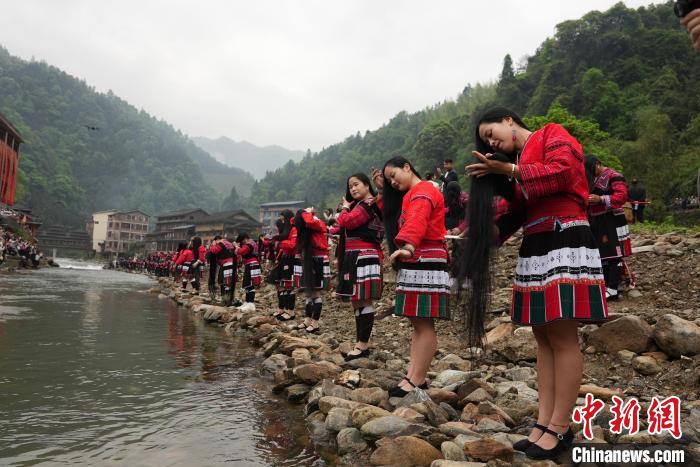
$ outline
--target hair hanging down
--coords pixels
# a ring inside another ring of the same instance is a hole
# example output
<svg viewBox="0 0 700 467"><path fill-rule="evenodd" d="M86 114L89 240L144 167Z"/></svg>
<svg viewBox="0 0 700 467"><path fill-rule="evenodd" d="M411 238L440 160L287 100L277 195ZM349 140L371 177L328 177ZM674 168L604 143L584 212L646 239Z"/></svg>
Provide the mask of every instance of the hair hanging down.
<svg viewBox="0 0 700 467"><path fill-rule="evenodd" d="M197 261L199 258L199 248L202 244L202 242L201 237L197 236L195 236L191 238L192 246L191 250L193 253L193 262Z"/></svg>
<svg viewBox="0 0 700 467"><path fill-rule="evenodd" d="M382 176L384 180L383 193L383 199L384 205L383 216L385 228L385 234L390 252L392 253L397 249L394 240L398 232L398 221L400 216L403 198L405 193L392 187L390 180L385 177L384 172L387 167L392 167L403 168L407 163L416 177L422 179L418 172L410 162L405 158L401 156L396 156L385 163L382 169Z"/></svg>
<svg viewBox="0 0 700 467"><path fill-rule="evenodd" d="M594 188L596 175L596 165L600 162L598 158L594 155L586 155L584 163L589 192L592 192Z"/></svg>
<svg viewBox="0 0 700 467"><path fill-rule="evenodd" d="M278 238L280 241L288 239L292 227L291 220L294 216L294 213L290 210L283 210L280 214L283 219L282 221L278 220L276 223L279 233Z"/></svg>
<svg viewBox="0 0 700 467"><path fill-rule="evenodd" d="M306 227L306 223L302 216L305 211L301 209L297 211L294 221L294 225L297 230L297 252L301 254L302 258L302 280L301 287L308 291L313 290L313 252L312 237L313 231Z"/></svg>
<svg viewBox="0 0 700 467"><path fill-rule="evenodd" d="M206 257L209 268L208 277L208 289L211 295L214 295L216 292L216 282L218 265L217 260L217 256L210 251L209 250Z"/></svg>
<svg viewBox="0 0 700 467"><path fill-rule="evenodd" d="M466 211L466 216L468 227L463 251L460 256L456 273L460 287L458 293L462 294L461 284L468 280L470 284L466 289L465 322L468 345L472 347L482 347L485 334L485 317L490 305L490 296L492 289L492 251L497 241L494 234L494 197L498 195L511 200L514 195L514 182L510 182L506 176L491 174L478 178L472 178L469 200ZM492 158L500 161L507 162L511 159L503 153L495 153Z"/></svg>
<svg viewBox="0 0 700 467"><path fill-rule="evenodd" d="M472 180L466 216L468 228L464 250L460 259L457 274L460 294L465 281L469 279L470 285L466 288L465 330L469 347L482 347L485 334L485 317L490 305L492 286L492 272L493 248L497 242L494 233L494 197L498 195L506 199L512 199L515 192L515 184L504 175L489 174ZM494 153L493 149L480 138L479 127L482 123L499 122L510 116L521 128L527 128L520 117L515 113L504 107L494 107L483 113L476 124L475 137L477 151L483 154L492 153L492 159L507 162L515 162L515 154Z"/></svg>

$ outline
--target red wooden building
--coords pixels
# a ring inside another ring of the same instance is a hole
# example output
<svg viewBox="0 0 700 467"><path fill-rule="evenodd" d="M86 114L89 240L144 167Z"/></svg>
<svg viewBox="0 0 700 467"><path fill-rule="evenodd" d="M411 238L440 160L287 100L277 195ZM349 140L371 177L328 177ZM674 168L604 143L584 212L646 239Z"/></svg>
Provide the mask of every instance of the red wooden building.
<svg viewBox="0 0 700 467"><path fill-rule="evenodd" d="M5 204L10 206L14 205L15 190L16 180L19 162L19 146L23 142L18 132L7 120L1 113L0 116L0 204Z"/></svg>

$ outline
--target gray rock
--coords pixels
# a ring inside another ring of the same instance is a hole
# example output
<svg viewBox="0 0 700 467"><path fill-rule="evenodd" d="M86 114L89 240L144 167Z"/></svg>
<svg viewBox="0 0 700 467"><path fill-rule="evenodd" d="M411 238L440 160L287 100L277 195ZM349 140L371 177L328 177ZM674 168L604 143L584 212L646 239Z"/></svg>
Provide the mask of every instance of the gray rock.
<svg viewBox="0 0 700 467"><path fill-rule="evenodd" d="M470 462L447 460L434 460L430 465L430 467L486 467L487 465L486 463L478 462Z"/></svg>
<svg viewBox="0 0 700 467"><path fill-rule="evenodd" d="M338 434L336 439L338 451L341 454L361 452L367 449L368 446L361 433L357 428L343 428Z"/></svg>
<svg viewBox="0 0 700 467"><path fill-rule="evenodd" d="M628 350L621 350L617 352L617 356L623 361L628 363L632 361L636 355L635 353Z"/></svg>
<svg viewBox="0 0 700 467"><path fill-rule="evenodd" d="M690 356L700 353L700 327L694 323L690 322L672 314L666 314L657 321L653 333L653 337L659 348L668 355L678 359L681 355Z"/></svg>
<svg viewBox="0 0 700 467"><path fill-rule="evenodd" d="M352 425L350 413L352 412L348 409L337 407L330 409L327 415L325 422L328 429L332 431L338 432L345 428L349 427Z"/></svg>
<svg viewBox="0 0 700 467"><path fill-rule="evenodd" d="M350 399L354 401L360 402L372 405L378 405L384 400L389 400L388 392L379 387L370 387L368 388L359 388L352 391L350 395Z"/></svg>
<svg viewBox="0 0 700 467"><path fill-rule="evenodd" d="M409 427L410 422L403 418L391 415L383 417L376 418L364 424L360 430L362 432L363 436L378 439L387 436L395 436L399 434L404 430Z"/></svg>
<svg viewBox="0 0 700 467"><path fill-rule="evenodd" d="M273 354L262 362L261 367L261 374L264 375L274 376L274 375L278 370L282 370L286 368L287 356L282 354Z"/></svg>
<svg viewBox="0 0 700 467"><path fill-rule="evenodd" d="M515 363L519 361L535 361L537 353L537 344L531 329L527 328L517 328L513 335L505 339L498 340L490 346L492 350L505 358L509 361Z"/></svg>
<svg viewBox="0 0 700 467"><path fill-rule="evenodd" d="M459 385L472 378L480 376L480 372L453 370L445 370L438 374L438 375L432 383L431 386L442 388L453 385Z"/></svg>
<svg viewBox="0 0 700 467"><path fill-rule="evenodd" d="M460 413L456 410L450 405L445 402L441 402L439 405L447 414L448 415L448 419L452 421L457 421L460 417Z"/></svg>
<svg viewBox="0 0 700 467"><path fill-rule="evenodd" d="M528 381L536 378L537 374L536 370L532 368L528 367L517 367L509 369L505 372L506 377L513 381Z"/></svg>
<svg viewBox="0 0 700 467"><path fill-rule="evenodd" d="M502 382L495 385L497 391L499 396L500 396L508 392L515 392L522 398L532 401L536 402L538 399L538 395L537 391L531 388L524 382L515 381L511 382Z"/></svg>
<svg viewBox="0 0 700 467"><path fill-rule="evenodd" d="M460 461L466 461L466 457L463 449L459 447L456 443L449 441L441 443L441 451L445 459L445 460Z"/></svg>
<svg viewBox="0 0 700 467"><path fill-rule="evenodd" d="M507 426L500 422L493 420L489 418L482 418L477 424L474 428L475 431L480 433L489 432L506 432L509 430Z"/></svg>
<svg viewBox="0 0 700 467"><path fill-rule="evenodd" d="M455 436L454 441L457 445L463 449L466 444L473 441L478 440L482 438L482 435L478 434L470 435L472 434L460 434L460 435Z"/></svg>
<svg viewBox="0 0 700 467"><path fill-rule="evenodd" d="M292 402L299 402L303 400L309 392L311 388L307 385L303 384L294 384L285 388L285 392L288 400Z"/></svg>

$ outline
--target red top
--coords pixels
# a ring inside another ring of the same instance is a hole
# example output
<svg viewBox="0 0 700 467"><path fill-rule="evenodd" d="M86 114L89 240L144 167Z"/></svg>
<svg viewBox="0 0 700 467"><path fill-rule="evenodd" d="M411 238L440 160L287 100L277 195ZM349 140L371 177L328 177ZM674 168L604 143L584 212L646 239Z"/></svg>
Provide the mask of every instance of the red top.
<svg viewBox="0 0 700 467"><path fill-rule="evenodd" d="M179 257L177 259L175 264L180 265L186 262L193 262L195 261L193 253L190 248L182 251ZM205 262L206 251L205 247L200 245L198 251L199 261L203 263Z"/></svg>
<svg viewBox="0 0 700 467"><path fill-rule="evenodd" d="M322 256L328 254L328 250L327 227L325 223L311 213L309 212L303 212L302 217L305 222L306 228L312 231L311 242L312 242L313 256Z"/></svg>
<svg viewBox="0 0 700 467"><path fill-rule="evenodd" d="M210 247L210 253L217 255L225 249L233 253L234 248L232 244L227 240L223 239L217 244L212 244ZM217 262L219 265L223 265L228 262L232 262L236 259L232 257L221 258L217 258Z"/></svg>
<svg viewBox="0 0 700 467"><path fill-rule="evenodd" d="M297 238L297 229L292 224L288 238L279 242L279 252L286 254L295 254L296 250Z"/></svg>
<svg viewBox="0 0 700 467"><path fill-rule="evenodd" d="M558 124L550 123L533 133L526 143L518 162L521 180L518 185L514 202L514 210L525 210L526 216L524 231L525 235L544 231L553 230L556 222L587 221L586 211L588 203L588 188L585 172L582 149L577 140Z"/></svg>
<svg viewBox="0 0 700 467"><path fill-rule="evenodd" d="M444 242L446 233L444 218L445 217L444 200L442 193L429 181L421 181L408 191L403 198L401 214L399 220L399 230L394 242L400 247L407 243L417 248L425 241L435 241Z"/></svg>
<svg viewBox="0 0 700 467"><path fill-rule="evenodd" d="M254 254L255 250L254 246L247 242L239 246L236 250L236 255L240 256L243 260L244 264L255 263L259 262L257 256L250 256Z"/></svg>
<svg viewBox="0 0 700 467"><path fill-rule="evenodd" d="M370 198L359 202L351 209L344 208L336 218L336 226L340 228L344 228L348 230L355 230L367 224L372 218L368 210L362 207L359 203L365 203L370 206L374 202L374 198Z"/></svg>
<svg viewBox="0 0 700 467"><path fill-rule="evenodd" d="M627 187L624 177L622 175L610 168L605 168L600 175L596 177L593 193L601 195L603 203L597 204L591 204L589 208L592 216L600 215L612 211L618 214L624 214L622 207L628 198Z"/></svg>

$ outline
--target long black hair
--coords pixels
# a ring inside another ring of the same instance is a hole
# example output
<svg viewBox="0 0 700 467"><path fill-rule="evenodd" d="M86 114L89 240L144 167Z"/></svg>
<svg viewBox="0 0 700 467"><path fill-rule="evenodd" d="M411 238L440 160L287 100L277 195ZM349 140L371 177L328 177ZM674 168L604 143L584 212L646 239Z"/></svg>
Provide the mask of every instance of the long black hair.
<svg viewBox="0 0 700 467"><path fill-rule="evenodd" d="M297 211L294 220L294 225L297 230L297 251L302 257L302 281L301 285L305 290L309 291L313 290L314 267L313 260L312 230L306 227L306 223L303 217L304 210L301 209Z"/></svg>
<svg viewBox="0 0 700 467"><path fill-rule="evenodd" d="M525 129L529 129L518 114L505 107L500 106L496 106L487 110L481 114L475 126L475 140L476 150L483 154L492 153L494 152L490 145L481 139L479 131L480 124L489 123L500 122L509 117L521 127ZM509 154L510 159L508 160L511 162L515 161L515 154Z"/></svg>
<svg viewBox="0 0 700 467"><path fill-rule="evenodd" d="M183 242L179 242L181 243L178 243L177 250L178 256L182 251L187 249L187 243Z"/></svg>
<svg viewBox="0 0 700 467"><path fill-rule="evenodd" d="M351 203L354 201L354 198L350 195L349 182L351 178L356 178L364 184L367 185L372 196L376 197L377 193L370 180L368 176L364 173L356 173L349 176L346 181L346 189L345 200Z"/></svg>
<svg viewBox="0 0 700 467"><path fill-rule="evenodd" d="M589 192L592 193L594 189L596 174L596 165L601 161L594 155L586 155L584 163L587 182L588 184Z"/></svg>
<svg viewBox="0 0 700 467"><path fill-rule="evenodd" d="M389 249L392 253L397 249L394 240L398 232L398 221L400 216L403 198L405 193L394 188L384 174L386 167L392 167L403 168L407 163L411 170L417 178L421 179L421 177L410 161L401 156L396 156L386 162L382 169L382 176L384 180L383 191L383 199L384 205L383 216L385 228L385 233Z"/></svg>
<svg viewBox="0 0 700 467"><path fill-rule="evenodd" d="M193 236L191 240L192 245L191 250L193 253L193 262L198 260L199 258L199 248L202 244L202 238L198 236Z"/></svg>
<svg viewBox="0 0 700 467"><path fill-rule="evenodd" d="M448 217L456 219L458 224L464 217L465 211L460 203L460 200L462 192L461 187L457 181L453 181L448 183L445 189L444 195L445 207L448 208Z"/></svg>
<svg viewBox="0 0 700 467"><path fill-rule="evenodd" d="M208 280L208 288L211 295L215 294L216 290L216 282L218 265L217 261L218 259L217 255L209 251L207 254L207 262L209 267ZM216 241L221 239L221 235L216 235L213 239L212 244ZM211 245L210 248L211 251Z"/></svg>
<svg viewBox="0 0 700 467"><path fill-rule="evenodd" d="M280 241L287 240L291 231L292 227L291 219L294 217L294 213L290 210L283 210L280 214L283 220L277 220L276 224L279 233L278 238Z"/></svg>
<svg viewBox="0 0 700 467"><path fill-rule="evenodd" d="M345 200L351 203L351 209L359 202L350 195L349 182L351 178L356 178L364 184L368 186L370 194L374 197L377 197L377 192L370 181L369 177L363 173L355 173L347 178L346 183L346 189ZM338 270L341 271L345 253L346 239L346 230L344 227L340 232L340 236L338 244L336 248L335 255L338 262ZM381 213L373 203L372 208L381 219ZM338 280L343 281L340 272L338 275Z"/></svg>
<svg viewBox="0 0 700 467"><path fill-rule="evenodd" d="M457 274L460 294L463 285L467 279L470 285L466 288L465 319L465 329L469 347L482 347L485 334L485 317L490 305L490 295L493 287L492 272L493 248L497 242L494 233L494 197L498 195L506 199L513 199L515 191L515 181L510 181L506 175L489 174L478 178L473 176L470 191L469 201L466 214L468 225L467 237L459 263ZM504 107L494 107L483 113L476 124L475 133L476 149L483 154L492 153L491 159L506 162L515 162L515 154L493 153L493 148L480 138L479 127L482 123L499 122L509 116L521 127L527 129L521 118L515 113Z"/></svg>

